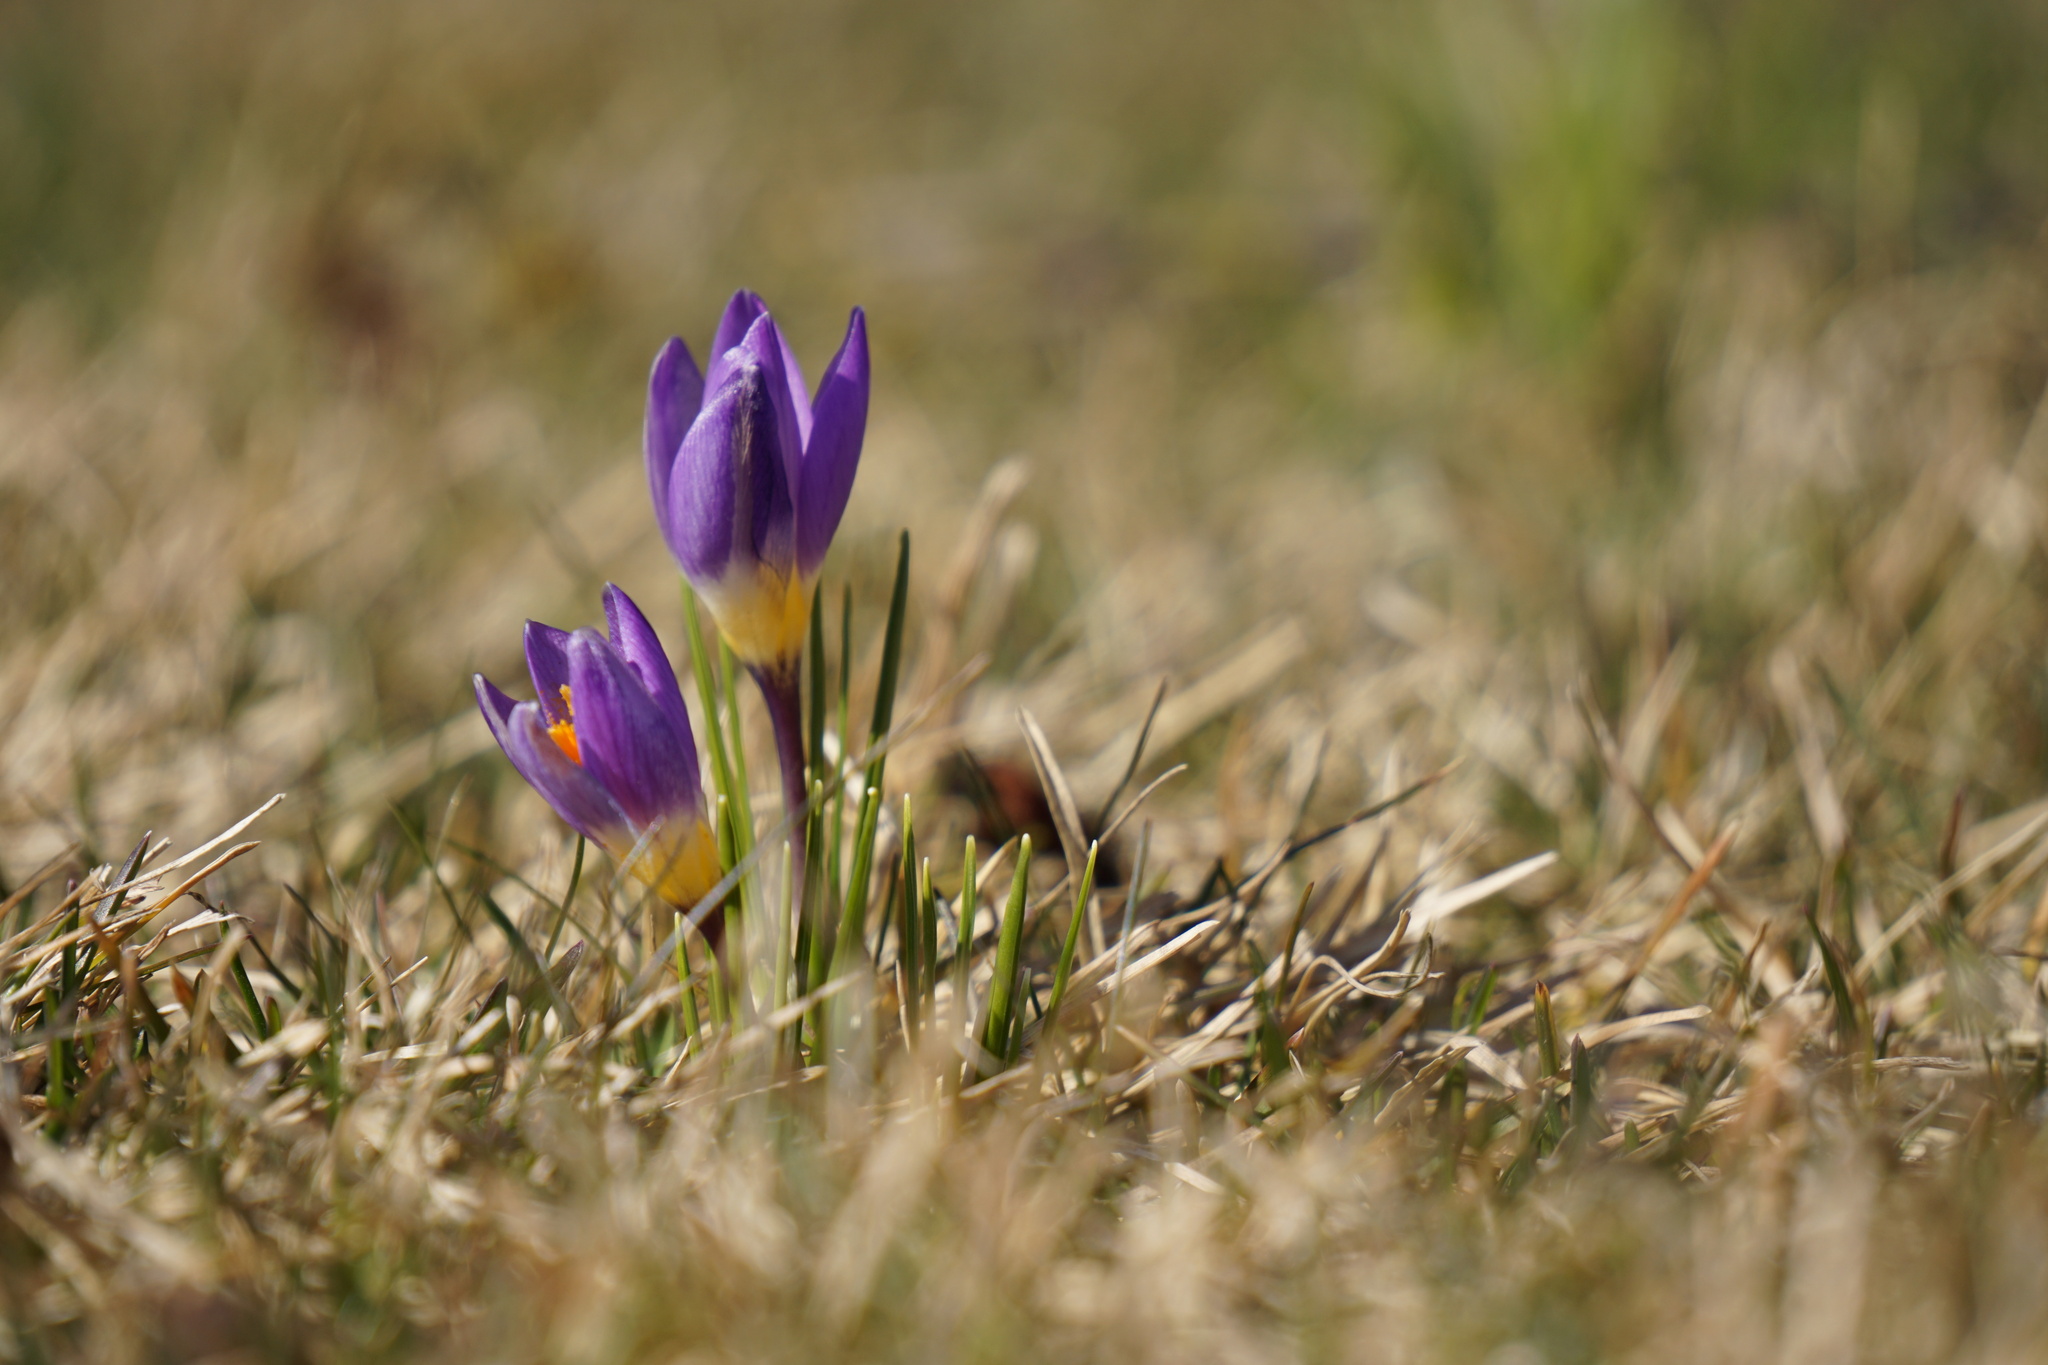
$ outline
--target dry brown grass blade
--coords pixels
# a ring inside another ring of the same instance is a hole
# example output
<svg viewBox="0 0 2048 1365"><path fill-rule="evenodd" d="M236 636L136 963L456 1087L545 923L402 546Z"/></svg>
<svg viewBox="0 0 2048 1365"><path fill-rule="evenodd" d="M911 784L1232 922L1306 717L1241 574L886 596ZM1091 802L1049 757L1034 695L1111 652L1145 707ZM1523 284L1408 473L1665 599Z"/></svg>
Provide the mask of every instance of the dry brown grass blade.
<svg viewBox="0 0 2048 1365"><path fill-rule="evenodd" d="M1919 897L1875 939L1854 967L1857 980L1867 980L1887 952L1957 889L1975 881L1999 862L2048 830L2048 811L2043 811L2017 830L1982 853Z"/></svg>
<svg viewBox="0 0 2048 1365"><path fill-rule="evenodd" d="M1670 718L1697 661L1698 651L1692 640L1681 640L1656 669L1638 702L1624 722L1617 749L1618 765L1635 788L1640 789L1650 775L1651 765ZM1631 819L1641 813L1635 803L1610 805L1603 826L1603 845L1617 847L1625 843Z"/></svg>
<svg viewBox="0 0 2048 1365"><path fill-rule="evenodd" d="M1425 1006L1420 998L1411 997L1401 1003L1383 1025L1368 1036L1350 1053L1331 1065L1324 1082L1325 1089L1333 1093L1339 1093L1372 1073L1390 1056L1419 1021Z"/></svg>
<svg viewBox="0 0 2048 1365"><path fill-rule="evenodd" d="M1667 830L1641 789L1630 778L1610 730L1591 702L1582 684L1572 685L1570 700L1596 745L1611 780L1618 785L1641 812L1654 839L1688 876L1697 864ZM1769 916L1749 903L1718 874L1709 878L1705 886L1722 912L1740 929L1761 944ZM1788 963L1779 947L1771 944L1763 968L1774 990L1781 991L1792 981Z"/></svg>
<svg viewBox="0 0 2048 1365"><path fill-rule="evenodd" d="M1693 901L1713 875L1732 845L1738 831L1732 825L1717 838L1688 876L1630 959L1620 979L1612 989L1608 1007L1603 1013L1612 1014L1621 1008L1629 989L1640 976L1666 936L1682 922Z"/></svg>
<svg viewBox="0 0 2048 1365"><path fill-rule="evenodd" d="M166 1044L166 1052L182 1048L188 1051L205 1049L216 1039L225 1043L225 1029L215 1032L214 1008L233 959L247 939L246 927L238 923L231 926L211 953L196 985L189 1015Z"/></svg>
<svg viewBox="0 0 2048 1365"><path fill-rule="evenodd" d="M1570 1036L1590 1049L1627 1037L1668 1026L1688 1023L1709 1017L1712 1013L1709 1007L1702 1005L1657 1012L1620 1019L1573 1031Z"/></svg>
<svg viewBox="0 0 2048 1365"><path fill-rule="evenodd" d="M1096 982L1084 982L1080 970L1069 985L1076 1003L1083 1003L1087 998L1079 993L1083 984L1092 985L1095 998L1106 997L1118 988L1118 984L1126 985L1144 975L1157 966L1204 939L1221 925L1219 920L1205 920L1177 935L1166 943L1129 962L1118 975ZM1103 955L1109 960L1102 970L1107 971L1115 966L1116 951Z"/></svg>
<svg viewBox="0 0 2048 1365"><path fill-rule="evenodd" d="M1144 719L1132 744L1130 757L1117 781L1101 802L1101 818L1107 822L1102 837L1106 840L1112 827L1124 817L1111 821L1110 812L1114 810L1117 802L1137 773L1145 756L1155 722L1169 691L1169 679L1162 677L1159 681ZM1133 808L1142 802L1142 794L1133 804Z"/></svg>
<svg viewBox="0 0 2048 1365"><path fill-rule="evenodd" d="M1061 841L1070 881L1078 881L1086 860L1086 835L1072 789L1051 750L1050 743L1040 725L1027 709L1019 708L1018 721L1053 816Z"/></svg>
<svg viewBox="0 0 2048 1365"><path fill-rule="evenodd" d="M1800 674L1800 664L1788 649L1780 649L1773 657L1769 668L1771 685L1793 735L1799 776L1806 795L1807 811L1817 843L1825 860L1831 862L1840 857L1849 837L1848 821L1819 736L1818 720Z"/></svg>
<svg viewBox="0 0 2048 1365"><path fill-rule="evenodd" d="M189 876L174 889L157 897L153 903L133 916L124 917L120 924L124 927L137 926L162 913L204 881L235 860L261 846L259 841L251 841L230 848Z"/></svg>
<svg viewBox="0 0 2048 1365"><path fill-rule="evenodd" d="M1449 916L1491 897L1552 866L1559 860L1554 850L1535 855L1455 888L1446 889L1426 888L1417 895L1411 908L1414 929L1425 931Z"/></svg>
<svg viewBox="0 0 2048 1365"><path fill-rule="evenodd" d="M1042 729L1027 709L1019 708L1018 722L1052 814L1065 857L1067 885L1078 885L1087 859L1087 839L1074 795ZM1099 955L1104 949L1104 935L1093 898L1085 909L1091 951Z"/></svg>
<svg viewBox="0 0 2048 1365"><path fill-rule="evenodd" d="M1123 810L1105 824L1094 842L1105 846L1159 788L1187 771L1187 764L1178 764L1161 773L1136 794ZM1071 873L1064 869L1057 880L1028 907L1028 923L1035 924L1041 913L1070 896L1069 890ZM993 872L985 874L991 879Z"/></svg>

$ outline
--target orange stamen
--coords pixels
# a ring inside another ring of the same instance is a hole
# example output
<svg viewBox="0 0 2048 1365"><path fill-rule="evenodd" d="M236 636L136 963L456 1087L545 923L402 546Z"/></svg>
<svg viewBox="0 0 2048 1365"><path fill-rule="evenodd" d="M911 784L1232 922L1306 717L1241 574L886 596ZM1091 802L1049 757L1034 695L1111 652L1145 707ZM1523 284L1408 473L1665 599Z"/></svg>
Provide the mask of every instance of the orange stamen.
<svg viewBox="0 0 2048 1365"><path fill-rule="evenodd" d="M572 762L581 765L580 749L573 721L573 703L570 686L563 684L559 689L564 707L569 713L568 717L547 727L548 735Z"/></svg>

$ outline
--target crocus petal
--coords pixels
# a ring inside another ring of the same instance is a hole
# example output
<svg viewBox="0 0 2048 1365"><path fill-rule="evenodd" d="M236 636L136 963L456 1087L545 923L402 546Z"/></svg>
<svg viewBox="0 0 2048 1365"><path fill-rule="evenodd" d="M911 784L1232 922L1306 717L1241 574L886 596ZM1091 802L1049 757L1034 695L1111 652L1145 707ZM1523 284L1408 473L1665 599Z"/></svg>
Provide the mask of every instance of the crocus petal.
<svg viewBox="0 0 2048 1365"><path fill-rule="evenodd" d="M569 759L550 736L537 708L522 703L512 715L505 751L511 762L565 822L607 850L630 845L634 834L622 809L591 772Z"/></svg>
<svg viewBox="0 0 2048 1365"><path fill-rule="evenodd" d="M562 696L562 688L571 682L566 650L569 633L530 619L526 624L524 638L526 659L542 712L548 725L557 725L571 720L571 704Z"/></svg>
<svg viewBox="0 0 2048 1365"><path fill-rule="evenodd" d="M643 434L644 453L652 498L657 509L666 505L670 473L685 433L701 407L706 384L686 344L679 338L671 338L657 355L651 371Z"/></svg>
<svg viewBox="0 0 2048 1365"><path fill-rule="evenodd" d="M776 454L792 508L795 504L798 471L809 427L809 401L803 397L801 373L791 376L793 358L773 319L765 313L755 322L736 351L740 358L761 368L776 414ZM798 418L799 404L803 410L803 419Z"/></svg>
<svg viewBox="0 0 2048 1365"><path fill-rule="evenodd" d="M820 382L815 410L816 420L801 462L797 500L797 564L805 578L815 576L844 513L862 451L870 390L870 369L864 312L855 308L841 346Z"/></svg>
<svg viewBox="0 0 2048 1365"><path fill-rule="evenodd" d="M534 703L516 703L479 674L474 680L480 708L499 745L515 768L568 824L604 847L630 846L631 835L622 811L592 774L570 760L549 735L540 709Z"/></svg>
<svg viewBox="0 0 2048 1365"><path fill-rule="evenodd" d="M802 368L786 337L777 325L774 332L781 356L784 379L790 402L790 410L794 417L795 446L799 451L808 442L813 424L812 406Z"/></svg>
<svg viewBox="0 0 2048 1365"><path fill-rule="evenodd" d="M694 758L696 743L674 669L653 628L631 598L618 586L607 584L603 596L610 637L615 648L682 738Z"/></svg>
<svg viewBox="0 0 2048 1365"><path fill-rule="evenodd" d="M498 736L503 726L509 722L512 713L517 703L480 673L472 676L479 706L492 730L494 736Z"/></svg>
<svg viewBox="0 0 2048 1365"><path fill-rule="evenodd" d="M754 323L768 311L760 297L751 291L742 290L735 293L724 310L708 354L709 367L705 375L706 393L716 393L729 379L738 362L730 354L739 347Z"/></svg>
<svg viewBox="0 0 2048 1365"><path fill-rule="evenodd" d="M714 336L704 392L713 392L728 379L738 362L729 353L741 345L750 330L763 318L769 316L767 306L757 294L742 289L729 302ZM777 353L781 361L781 376L790 398L789 410L793 416L798 448L808 439L812 419L810 403L802 369L786 338L777 327L772 329Z"/></svg>
<svg viewBox="0 0 2048 1365"><path fill-rule="evenodd" d="M686 574L701 587L724 579L736 571L751 572L759 560L788 565L794 549L794 508L780 464L777 416L765 373L755 364L742 365L723 388L714 392L684 441L672 478L667 515L661 519L672 550Z"/></svg>
<svg viewBox="0 0 2048 1365"><path fill-rule="evenodd" d="M656 505L657 519L669 547L687 577L696 582L715 581L727 572L736 548L751 551L751 537L735 535L735 516L741 497L736 451L744 442L751 408L759 405L759 396L729 382L714 390L686 434L673 467L667 502Z"/></svg>
<svg viewBox="0 0 2048 1365"><path fill-rule="evenodd" d="M577 730L584 768L595 776L637 829L701 811L702 803L694 744L678 731L610 643L594 631L582 630L573 635L569 647L572 687L577 703Z"/></svg>

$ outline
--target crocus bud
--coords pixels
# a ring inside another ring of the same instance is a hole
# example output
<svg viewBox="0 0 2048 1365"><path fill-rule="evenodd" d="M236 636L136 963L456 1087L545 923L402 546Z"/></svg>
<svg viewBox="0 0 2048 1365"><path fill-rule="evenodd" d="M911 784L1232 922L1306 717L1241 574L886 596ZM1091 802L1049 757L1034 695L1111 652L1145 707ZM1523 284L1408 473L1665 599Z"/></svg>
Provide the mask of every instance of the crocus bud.
<svg viewBox="0 0 2048 1365"><path fill-rule="evenodd" d="M645 429L647 469L656 516L669 548L737 657L756 671L786 671L801 651L808 620L809 593L845 508L859 461L868 406L869 368L864 315L858 307L813 399L807 394L801 369L759 296L742 291L729 303L713 341L709 373L701 375L685 344L674 338L658 354L651 374Z"/></svg>

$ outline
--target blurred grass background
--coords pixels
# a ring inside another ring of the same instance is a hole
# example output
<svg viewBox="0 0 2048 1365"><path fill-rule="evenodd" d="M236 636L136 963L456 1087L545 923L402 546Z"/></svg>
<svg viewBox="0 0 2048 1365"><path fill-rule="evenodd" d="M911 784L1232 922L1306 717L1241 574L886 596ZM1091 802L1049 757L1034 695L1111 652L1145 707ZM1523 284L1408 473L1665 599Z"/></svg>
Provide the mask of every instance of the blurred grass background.
<svg viewBox="0 0 2048 1365"><path fill-rule="evenodd" d="M2039 789L2048 686L2034 660L2046 476L2029 425L2048 367L2041 226L2048 211L2048 12L2036 4L1694 3L1283 3L1266 7L838 5L154 6L113 1L0 10L0 872L15 877L77 838L94 854L145 826L216 827L274 791L348 863L395 800L434 805L451 769L515 796L520 842L552 827L484 747L467 695L472 669L513 676L520 620L586 621L607 577L642 595L673 642L672 575L645 512L636 444L646 358L673 331L701 348L730 289L760 289L815 369L856 301L876 319L877 411L836 564L873 604L898 525L942 561L986 471L1021 454L1034 474L998 557L1016 592L982 642L1083 751L1108 742L1162 673L1185 684L1251 638L1250 691L1292 698L1258 736L1193 726L1185 756L1251 773L1280 763L1312 715L1332 727L1323 802L1355 799L1393 748L1482 755L1513 838L1555 844L1583 741L1542 730L1578 676L1610 710L1636 708L1674 646L1748 746L1777 744L1762 661L1787 641L1853 694L1882 681L1879 712L1907 696L1935 738L1891 745L1882 824L1928 841L1959 781L1993 814ZM968 743L1017 752L1004 691L963 723ZM1671 739L1669 794L1682 800L1713 753Z"/></svg>
<svg viewBox="0 0 2048 1365"><path fill-rule="evenodd" d="M632 493L641 375L656 344L678 330L702 348L723 296L741 284L765 293L815 366L854 301L876 318L879 410L843 559L869 573L893 525L940 533L995 459L1024 452L1040 475L1026 502L1046 538L1007 649L1013 663L1082 593L1163 535L1199 533L1219 555L1201 584L1211 622L1301 611L1325 657L1346 658L1375 636L1354 580L1368 570L1501 625L1563 619L1633 641L1642 582L1707 642L1713 671L1829 572L1839 506L1808 507L1793 536L1766 514L1802 591L1744 593L1704 545L1674 564L1675 530L1738 452L1700 436L1699 400L1733 350L1805 345L1857 301L1924 279L1991 309L2036 282L2048 192L2048 18L2036 4L1699 3L1278 3L1261 7L929 4L273 6L217 2L0 7L0 636L14 863L46 850L63 822L131 826L168 804L222 812L352 750L381 751L461 710L472 666L506 667L522 615L581 619L601 575L650 587L661 564ZM1831 457L1821 430L1751 470L1733 498L1779 510L1797 486L1900 484L1917 458ZM1985 409L2006 419L2033 403L2044 368L2035 317L1997 325ZM100 810L97 774L155 766L161 779Z"/></svg>
<svg viewBox="0 0 2048 1365"><path fill-rule="evenodd" d="M1746 601L1704 557L1673 565L1664 547L1728 451L1701 441L1685 402L1739 331L1765 346L1804 343L1855 301L1930 276L1998 306L1997 277L2036 282L2048 185L2048 19L2037 4L1697 3L1278 3L1261 7L922 4L274 6L216 2L0 7L0 663L15 863L55 841L47 816L127 827L167 804L223 811L355 748L378 751L461 710L470 668L507 665L520 616L581 617L599 575L649 585L660 563L630 489L644 363L671 331L702 347L722 298L740 284L766 294L815 366L854 301L876 318L878 413L844 560L869 565L894 524L938 532L996 458L1025 452L1040 475L1026 502L1047 537L1024 606L1040 632L1156 536L1198 530L1222 556L1202 587L1221 620L1302 609L1325 656L1350 656L1372 632L1352 581L1366 565L1506 623L1592 614L1594 631L1633 633L1640 605L1614 582L1649 581L1712 641L1711 670L1788 601ZM2030 406L2044 371L2035 318L2010 319L1985 399L2000 414ZM96 774L154 765L164 780L99 811ZM1420 537L1389 483L1418 490L1447 533ZM1828 557L1830 509L1775 552ZM1812 483L1808 448L1748 478ZM1855 455L1850 483L1911 477Z"/></svg>

